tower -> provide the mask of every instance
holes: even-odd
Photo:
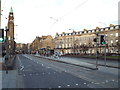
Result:
[[[12,7],[11,7],[8,18],[8,28],[9,30],[7,36],[8,34],[8,40],[14,40],[14,18],[13,11]]]
[[[15,50],[15,46],[14,35],[14,16],[12,7],[11,7],[8,18],[8,29],[9,29],[7,33],[8,41],[8,46],[9,52],[10,54],[14,54]]]

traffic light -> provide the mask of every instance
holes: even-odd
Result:
[[[105,37],[106,36],[102,35],[100,37],[100,43],[101,45],[105,44]]]
[[[0,29],[0,42],[3,42],[4,40],[4,29]]]

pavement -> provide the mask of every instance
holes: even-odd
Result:
[[[16,84],[17,80],[16,82],[17,78],[17,69],[10,70],[9,69],[7,74],[6,75],[6,70],[2,70],[2,65],[4,61],[4,58],[0,58],[1,59],[0,68],[0,89],[5,88],[16,88],[17,82]]]
[[[16,88],[16,84],[17,76],[17,70],[10,70],[9,70],[7,75],[6,72],[7,71],[0,71],[0,75],[2,75],[2,81],[1,79],[2,83],[2,88]]]
[[[87,59],[81,58],[75,58],[71,57],[73,58],[69,57],[58,57],[56,58],[52,57],[48,57],[36,54],[35,56],[34,54],[34,56],[42,58],[44,58],[55,61],[59,62],[66,63],[78,66],[91,69],[93,70],[97,70],[99,68],[97,67],[96,66],[96,60],[95,59],[91,59],[91,61],[89,58],[89,62]],[[106,67],[119,68],[120,68],[117,61],[113,62],[115,61],[108,61],[110,62],[107,61]],[[105,66],[104,61],[102,60],[98,60],[99,62],[98,61],[98,66]]]

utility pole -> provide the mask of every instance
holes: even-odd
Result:
[[[6,54],[5,59],[6,71],[6,75],[8,72],[7,68],[8,69],[7,67],[9,58],[8,45],[8,39],[7,32],[8,30],[6,25],[5,29],[6,33],[6,41],[5,39],[6,47]]]
[[[96,33],[96,69],[98,69],[98,33]]]
[[[0,1],[0,30],[1,28],[1,0]]]
[[[104,50],[104,54],[105,66],[106,68],[106,35],[104,34],[105,43]]]

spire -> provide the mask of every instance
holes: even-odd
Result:
[[[10,12],[13,13],[13,10],[11,6]]]

